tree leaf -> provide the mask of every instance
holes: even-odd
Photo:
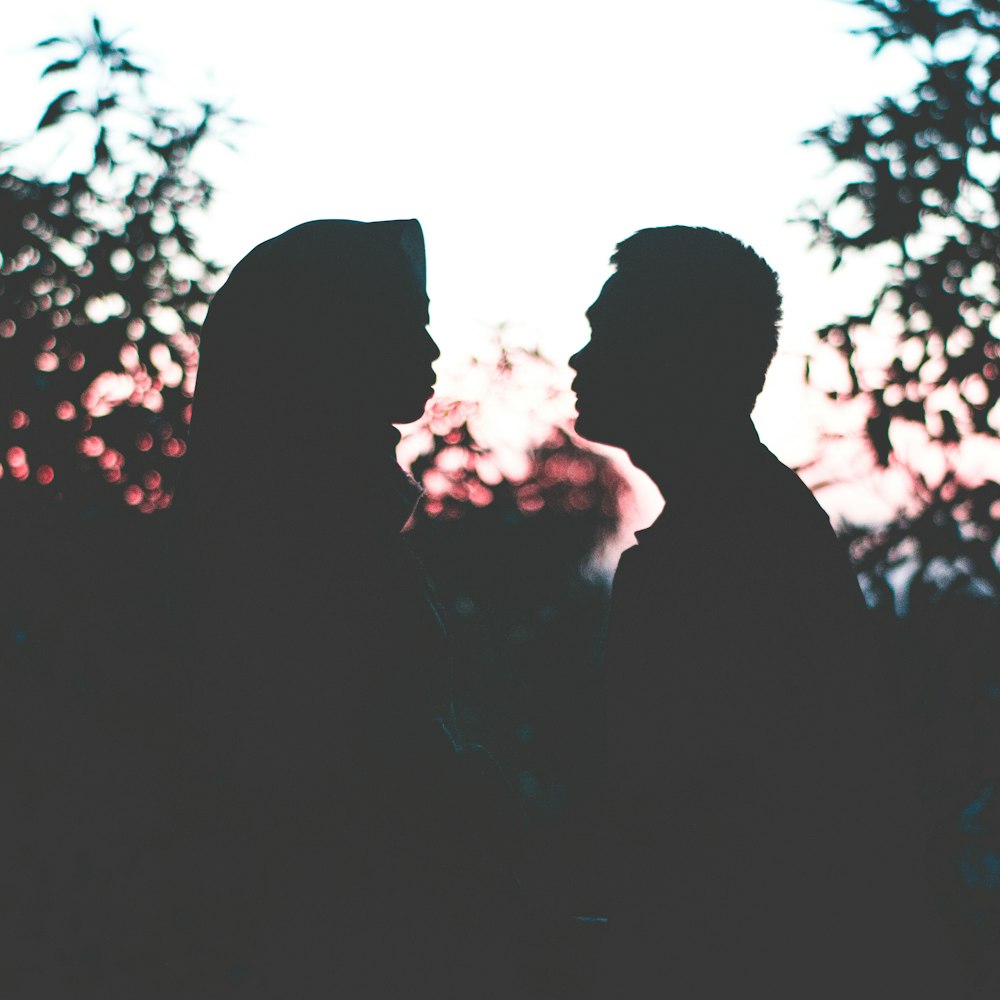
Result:
[[[107,142],[107,129],[102,127],[99,131],[98,137],[95,143],[94,152],[94,162],[95,166],[107,166],[112,165],[112,159]]]
[[[958,430],[954,416],[949,410],[941,410],[940,415],[943,425],[943,431],[940,437],[941,441],[947,443],[958,443],[961,438],[960,432]]]
[[[82,56],[74,59],[59,60],[48,65],[43,71],[41,75],[43,78],[51,74],[65,71],[73,69],[77,67],[81,61]]]
[[[127,59],[122,59],[118,66],[114,67],[113,71],[130,73],[139,76],[143,76],[148,73],[148,69],[137,65],[131,62]]]
[[[77,95],[76,89],[63,92],[51,101],[35,129],[40,130],[55,124],[66,114],[74,110],[70,105],[72,101]]]

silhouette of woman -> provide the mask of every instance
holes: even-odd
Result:
[[[509,962],[502,944],[511,915],[510,881],[477,831],[485,818],[468,793],[473,783],[451,721],[447,641],[419,565],[400,533],[420,492],[395,463],[396,423],[418,419],[431,392],[438,349],[429,335],[422,229],[415,220],[368,223],[323,219],[306,223],[258,246],[240,262],[217,295],[205,323],[188,466],[178,497],[177,606],[186,637],[179,677],[188,727],[177,797],[188,942],[177,947],[176,974],[187,996],[328,997],[515,996],[504,983]]]

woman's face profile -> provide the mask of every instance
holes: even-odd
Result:
[[[414,291],[401,296],[395,296],[376,307],[358,332],[358,339],[365,349],[358,374],[360,397],[372,417],[384,419],[393,424],[409,423],[419,419],[423,414],[427,401],[431,398],[436,377],[432,364],[440,357],[440,351],[427,329],[429,321],[429,301],[423,292]]]

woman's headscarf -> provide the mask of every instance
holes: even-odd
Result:
[[[304,472],[303,463],[316,460],[316,450],[364,461],[377,449],[384,455],[395,439],[389,426],[372,426],[365,409],[371,381],[392,356],[388,345],[372,332],[390,325],[401,300],[426,297],[424,240],[420,224],[414,219],[366,223],[348,220],[318,220],[305,223],[257,246],[239,262],[213,300],[203,329],[189,452],[178,495],[189,515],[213,508],[226,491],[261,490]]]
[[[257,246],[238,263],[212,303],[203,329],[189,449],[178,488],[173,549],[172,593],[176,611],[183,619],[211,613],[227,590],[237,591],[269,572],[265,550],[284,553],[359,534],[399,532],[420,493],[395,463],[396,431],[384,415],[373,416],[367,401],[371,386],[422,328],[399,330],[399,315],[413,317],[415,298],[426,311],[424,242],[417,220],[364,223],[342,219],[307,222]]]

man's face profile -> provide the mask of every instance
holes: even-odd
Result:
[[[589,343],[570,359],[570,364],[578,373],[572,385],[577,397],[577,433],[590,440],[628,449],[648,428],[651,400],[668,392],[663,362],[654,350],[654,318],[641,307],[642,298],[621,274],[614,274],[608,279],[597,299],[586,313],[592,331]]]

